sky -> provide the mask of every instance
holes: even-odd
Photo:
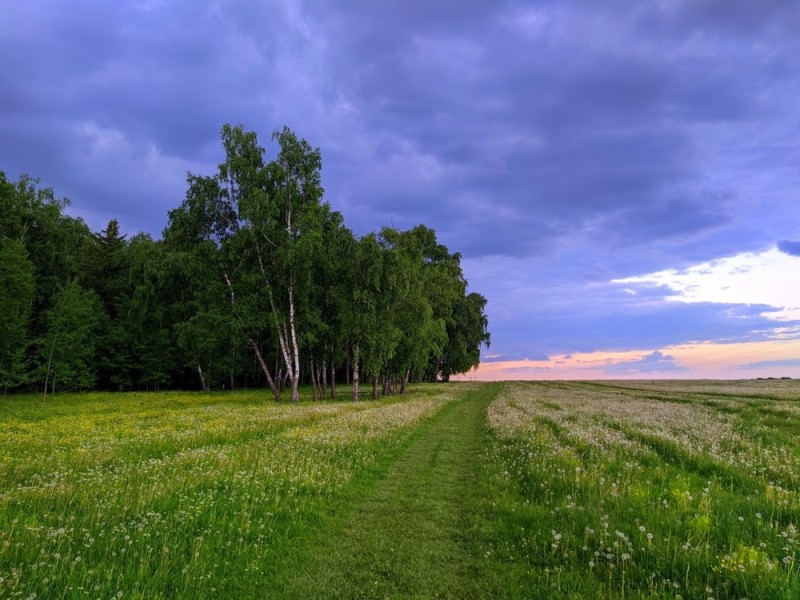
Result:
[[[425,222],[452,251],[459,251],[470,289],[485,295],[492,341],[472,379],[718,378],[800,376],[800,3],[792,0],[595,0],[508,2],[503,0],[271,1],[144,0],[127,2],[34,0],[4,3],[0,16],[0,169],[13,181],[26,172],[71,201],[68,211],[97,231],[116,218],[126,233],[148,232],[157,239],[186,192],[186,173],[213,174],[222,158],[219,132],[224,123],[245,125],[274,156],[270,133],[286,125],[322,152],[325,199],[358,235],[389,225],[403,229]]]

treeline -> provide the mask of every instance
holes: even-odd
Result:
[[[67,203],[26,175],[13,183],[0,171],[0,384],[5,391],[111,390],[220,389],[268,385],[277,401],[287,391],[296,402],[300,382],[310,383],[315,397],[334,395],[337,378],[352,382],[354,399],[365,379],[372,387],[372,395],[404,390],[409,380],[448,380],[451,374],[466,372],[479,363],[481,345],[490,343],[483,295],[468,292],[458,255],[437,242],[434,230],[421,225],[405,232],[390,228],[357,238],[323,199],[320,152],[286,128],[272,135],[280,148],[275,159],[268,160],[254,133],[226,125],[221,132],[226,158],[213,176],[189,175],[185,200],[170,215],[161,240],[140,233],[127,240],[114,219],[101,232],[92,232],[82,220],[64,214]]]

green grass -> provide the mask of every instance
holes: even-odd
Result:
[[[290,571],[295,572],[284,589],[275,590],[275,597],[310,598],[416,598],[423,597],[456,598],[479,597],[481,557],[475,542],[475,512],[481,500],[477,485],[482,475],[480,458],[486,442],[485,409],[499,388],[494,384],[465,395],[448,405],[434,418],[419,428],[398,457],[370,487],[346,498],[340,511],[335,512]]]
[[[799,598],[800,522],[800,385],[796,382],[654,382],[418,385],[411,394],[377,401],[274,404],[263,391],[220,394],[98,394],[10,397],[0,400],[0,598],[412,598]]]
[[[786,435],[800,420],[797,400],[765,400],[759,390],[741,389],[741,396],[727,399],[724,412],[708,404],[707,391],[694,397],[676,383],[658,396],[675,393],[681,400],[680,404],[653,398],[649,386],[637,390],[614,385],[557,384],[508,384],[489,412],[496,435],[485,468],[497,476],[487,496],[493,504],[488,513],[494,524],[493,564],[507,584],[501,595],[543,598],[800,598],[798,522],[800,518],[798,438]],[[777,410],[791,423],[773,421]],[[752,396],[760,397],[756,408],[750,405]]]
[[[280,566],[329,504],[357,481],[388,462],[420,424],[458,397],[457,386],[422,386],[412,396],[373,402],[274,404],[263,393],[116,395],[63,395],[42,403],[40,398],[6,398],[0,404],[0,597],[75,598],[180,598],[261,597],[281,575]]]

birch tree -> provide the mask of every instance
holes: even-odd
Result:
[[[301,376],[301,351],[298,324],[312,285],[312,265],[322,249],[322,229],[330,208],[320,200],[323,192],[320,182],[321,157],[319,152],[287,128],[272,135],[279,147],[277,158],[267,163],[255,133],[246,131],[240,126],[225,125],[221,132],[226,157],[214,177],[190,176],[186,200],[180,209],[170,214],[173,226],[195,232],[194,236],[215,246],[220,276],[225,283],[231,310],[241,324],[249,345],[255,353],[276,399],[280,398],[277,384],[261,351],[257,333],[264,313],[290,383],[292,402],[300,401],[298,388]]]
[[[372,379],[372,398],[377,396],[377,380],[394,354],[400,335],[391,315],[396,286],[396,270],[389,251],[380,244],[375,235],[371,234],[353,242],[347,288],[348,301],[343,307],[344,315],[342,321],[350,347],[353,372],[353,401],[359,398],[362,373]]]
[[[396,284],[391,315],[400,336],[394,355],[389,366],[389,374],[396,382],[399,378],[400,393],[404,393],[412,373],[420,376],[427,368],[430,356],[440,356],[447,341],[445,322],[443,318],[435,319],[430,299],[426,293],[425,270],[426,266],[425,249],[420,242],[421,227],[407,231],[399,231],[389,228],[384,228],[381,233],[382,243],[392,251],[397,268]]]
[[[236,321],[249,349],[254,353],[275,399],[279,401],[282,395],[262,351],[262,343],[267,325],[260,303],[260,283],[253,283],[255,258],[252,249],[252,232],[240,215],[240,201],[243,194],[257,193],[260,187],[255,180],[264,167],[261,148],[257,146],[254,135],[244,138],[244,132],[232,130],[227,126],[223,130],[223,139],[226,149],[226,159],[215,176],[189,175],[186,198],[179,208],[170,212],[170,222],[165,235],[166,242],[173,248],[186,254],[188,258],[185,262],[191,273],[189,279],[193,287],[192,314],[186,315],[184,324],[206,311],[218,312],[221,306],[226,306],[229,315]],[[196,369],[204,389],[208,383],[202,373],[202,367],[199,363]],[[191,341],[193,336],[185,336],[185,340]]]
[[[319,149],[314,149],[304,140],[299,138],[287,127],[272,134],[280,148],[277,158],[268,163],[264,172],[263,198],[261,194],[252,194],[252,198],[260,201],[242,207],[241,213],[253,226],[259,268],[262,273],[272,315],[272,321],[291,386],[291,401],[299,401],[298,387],[301,375],[301,362],[298,329],[299,311],[310,295],[313,284],[312,269],[315,259],[321,253],[323,226],[330,211],[328,205],[321,202],[323,191],[320,178],[321,160]]]
[[[480,361],[480,346],[490,347],[490,335],[488,329],[488,320],[485,314],[486,298],[476,292],[472,292],[459,298],[454,307],[453,316],[447,328],[448,340],[439,363],[439,373],[442,381],[447,382],[452,374],[465,373],[477,366]]]

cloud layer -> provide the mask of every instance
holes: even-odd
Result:
[[[1,167],[11,179],[26,171],[73,200],[73,210],[97,230],[116,217],[128,231],[145,230],[159,236],[169,210],[182,200],[186,171],[210,173],[221,157],[218,133],[222,123],[241,123],[258,132],[266,146],[272,130],[287,124],[322,150],[326,198],[360,234],[390,223],[403,228],[423,221],[436,229],[444,243],[461,253],[472,286],[487,296],[495,356],[534,357],[562,352],[613,349],[658,350],[671,343],[762,339],[785,334],[774,317],[787,306],[759,296],[674,302],[675,281],[627,286],[634,294],[611,282],[672,270],[680,272],[724,258],[778,249],[787,258],[799,256],[800,197],[800,104],[800,4],[785,1],[695,0],[645,3],[625,0],[598,3],[477,1],[308,3],[289,1],[228,3],[149,0],[129,3],[47,1],[6,5],[0,21],[0,115]]]

